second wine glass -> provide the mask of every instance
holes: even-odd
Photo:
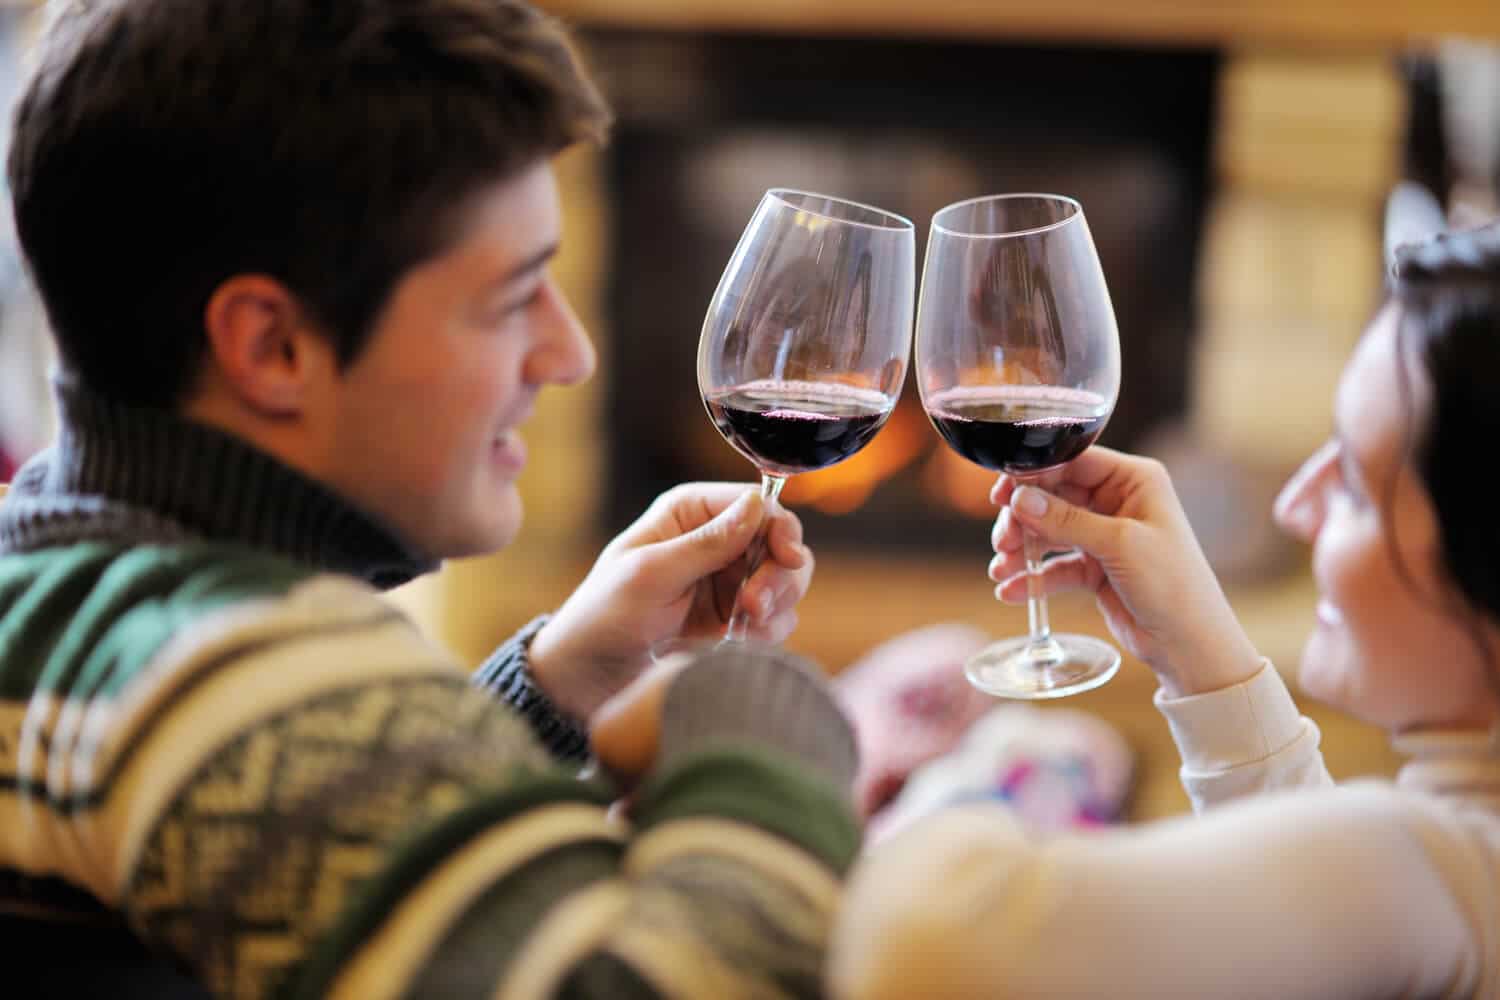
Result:
[[[764,195],[741,237],[709,305],[699,343],[697,371],[700,391],[714,424],[727,441],[760,469],[763,496],[773,505],[789,475],[824,468],[850,457],[873,438],[896,406],[909,360],[915,283],[914,228],[908,219],[870,206],[811,192],[774,188]],[[750,617],[742,606],[743,581],[729,619],[726,639],[745,640]],[[746,581],[754,574],[765,554],[764,529],[747,554]]]
[[[937,430],[955,452],[978,465],[1023,479],[1067,463],[1093,443],[1110,417],[1120,386],[1120,355],[1116,322],[1105,279],[1081,206],[1074,199],[1052,195],[1019,194],[984,197],[947,206],[933,217],[925,260],[917,327],[917,376],[924,407]],[[1029,636],[990,645],[965,663],[965,673],[973,685],[994,695],[1025,699],[1055,698],[1088,690],[1109,680],[1121,662],[1113,646],[1089,636],[1052,634],[1040,581],[1042,551],[1029,531],[1023,540],[1029,581]]]

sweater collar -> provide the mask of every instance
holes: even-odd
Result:
[[[141,543],[195,540],[235,543],[278,554],[318,569],[351,574],[379,587],[396,586],[437,567],[435,561],[412,550],[387,526],[320,483],[232,435],[161,409],[131,406],[101,396],[63,376],[56,384],[60,427],[57,442],[22,467],[0,512],[0,553],[89,540],[112,540]]]
[[[1398,773],[1397,782],[1403,787],[1435,794],[1485,801],[1500,809],[1500,722],[1488,730],[1426,730],[1403,733],[1393,739],[1393,748],[1409,758]]]

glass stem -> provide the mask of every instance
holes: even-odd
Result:
[[[745,554],[746,570],[737,590],[724,641],[737,642],[747,641],[750,615],[743,605],[746,584],[753,576],[763,561],[767,550],[767,525],[772,508],[777,501],[787,477],[763,473],[761,479],[761,494],[765,501],[761,523]]]
[[[1031,644],[1027,651],[1028,656],[1037,666],[1061,662],[1066,656],[1060,645],[1052,637],[1042,577],[1042,553],[1039,541],[1031,531],[1025,530],[1023,534],[1023,547],[1028,579],[1028,614]]]

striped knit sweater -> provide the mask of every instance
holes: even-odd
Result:
[[[528,682],[523,642],[505,647],[482,675],[514,703],[509,710],[474,686],[369,585],[396,582],[427,568],[378,525],[306,479],[232,439],[159,413],[125,410],[62,386],[60,443],[22,471],[0,510],[0,932],[20,995],[159,995],[190,982],[223,996],[816,996],[827,927],[858,837],[844,795],[854,762],[850,732],[819,681],[787,658],[728,653],[690,667],[668,694],[658,770],[638,793],[629,823],[611,814],[609,789],[577,779],[558,759],[583,749],[582,736]]]

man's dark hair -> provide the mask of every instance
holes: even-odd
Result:
[[[453,244],[473,196],[580,140],[601,140],[609,112],[557,23],[518,0],[71,0],[54,17],[17,110],[8,168],[18,235],[67,367],[92,390],[128,403],[173,408],[189,389],[204,355],[204,309],[215,287],[234,274],[261,273],[284,283],[335,347],[341,365],[356,359],[379,312],[404,272]]]

